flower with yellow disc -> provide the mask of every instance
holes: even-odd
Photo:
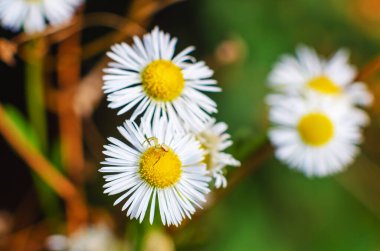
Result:
[[[269,86],[278,91],[287,94],[301,94],[305,91],[312,91],[321,95],[345,100],[354,105],[367,106],[371,104],[372,100],[372,96],[367,89],[366,85],[360,82],[356,82],[355,79],[357,73],[355,68],[348,63],[349,53],[345,50],[339,50],[329,59],[320,58],[313,49],[303,46],[299,46],[296,51],[296,57],[289,55],[284,55],[275,65],[269,76]]]
[[[361,130],[360,126],[363,122],[361,117],[357,115],[347,103],[326,97],[317,97],[310,94],[305,97],[295,97],[279,95],[269,96],[270,112],[270,121],[274,124],[269,132],[269,136],[276,149],[275,152],[277,158],[286,163],[292,168],[296,169],[304,173],[308,176],[324,176],[341,171],[352,162],[359,151],[358,146],[362,139]]]
[[[184,218],[189,218],[201,204],[205,202],[205,196],[209,191],[208,185],[210,178],[206,169],[206,165],[202,163],[205,154],[197,140],[190,134],[183,134],[175,131],[171,123],[167,122],[166,118],[161,118],[151,123],[144,121],[139,127],[135,122],[126,121],[123,127],[117,128],[128,143],[109,137],[110,144],[105,146],[104,154],[107,156],[99,172],[105,173],[104,178],[106,182],[104,192],[110,195],[120,194],[119,198],[115,201],[115,205],[125,200],[122,210],[127,210],[127,216],[132,219],[136,218],[141,222],[148,213],[150,223],[153,222],[156,206],[158,207],[163,225],[179,225]]]
[[[141,38],[134,37],[134,44],[130,46],[125,43],[114,45],[108,55],[112,60],[105,72],[103,89],[107,96],[111,108],[120,109],[118,115],[133,110],[130,120],[134,120],[139,116],[144,116],[149,121],[164,116],[177,128],[183,128],[183,123],[192,128],[198,128],[210,118],[210,114],[217,112],[216,103],[202,92],[219,92],[220,88],[216,86],[216,81],[212,79],[213,71],[206,66],[204,62],[196,62],[194,58],[188,55],[195,47],[188,47],[175,56],[175,48],[177,39],[161,31],[156,27],[152,32],[145,35]]]

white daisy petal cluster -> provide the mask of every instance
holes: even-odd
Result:
[[[58,234],[49,236],[46,241],[46,246],[47,250],[52,251],[95,251],[114,250],[118,250],[119,242],[117,238],[114,235],[111,229],[105,224],[100,223],[100,224],[93,225],[86,227],[81,228],[75,231],[75,232],[68,236]]]
[[[178,54],[174,54],[177,40],[156,28],[141,38],[134,37],[134,45],[123,44],[114,45],[108,55],[112,60],[105,70],[104,89],[111,108],[120,109],[119,114],[129,113],[130,117],[119,130],[124,139],[109,138],[110,144],[105,145],[105,159],[100,170],[104,175],[105,182],[105,193],[119,196],[114,205],[123,203],[122,209],[129,218],[143,221],[147,214],[151,225],[158,210],[162,224],[178,226],[185,218],[191,218],[192,214],[206,202],[206,196],[210,191],[210,183],[217,188],[228,185],[223,171],[226,166],[237,166],[241,164],[229,154],[222,152],[233,143],[226,131],[227,127],[226,123],[217,123],[210,115],[217,112],[216,103],[202,92],[219,92],[220,88],[216,85],[216,81],[211,78],[213,71],[206,66],[204,62],[197,62],[189,54],[194,48],[190,46]]]
[[[369,119],[362,107],[371,105],[372,96],[364,84],[355,81],[356,69],[348,63],[348,53],[344,50],[338,51],[331,59],[327,60],[319,57],[313,49],[302,46],[297,49],[297,57],[287,55],[282,57],[274,67],[269,77],[269,85],[276,93],[268,95],[267,102],[270,107],[270,113],[269,118],[273,125],[269,132],[269,137],[276,148],[276,156],[291,167],[304,173],[308,176],[324,176],[339,172],[352,163],[355,157],[359,152],[358,144],[362,142],[362,127],[368,123]]]
[[[234,143],[231,141],[230,136],[226,131],[228,127],[226,123],[222,122],[216,123],[216,119],[212,118],[199,131],[195,132],[197,139],[200,141],[203,148],[206,151],[205,162],[212,176],[215,180],[215,187],[218,188],[227,186],[227,180],[224,174],[226,166],[240,166],[240,162],[234,158],[231,154],[226,153],[222,152]]]
[[[298,46],[296,53],[296,57],[289,55],[284,55],[275,66],[269,77],[269,86],[278,91],[288,94],[299,94],[308,90],[326,96],[335,97],[341,99],[346,99],[354,105],[369,106],[372,101],[372,96],[368,91],[365,84],[354,80],[357,74],[356,68],[349,64],[349,55],[348,51],[341,49],[328,60],[319,57],[313,49],[303,46]]]
[[[2,26],[13,31],[17,31],[22,29],[27,33],[41,32],[46,28],[47,24],[58,25],[69,21],[72,17],[77,7],[82,4],[83,0],[0,0],[0,21]]]
[[[201,202],[205,202],[205,195],[209,192],[208,183],[210,179],[207,175],[206,165],[202,163],[204,153],[200,147],[200,143],[190,135],[182,135],[174,134],[165,118],[161,119],[150,127],[150,123],[142,123],[139,127],[134,122],[126,121],[123,127],[118,128],[121,133],[130,146],[114,138],[109,138],[111,144],[105,146],[106,150],[104,154],[108,156],[99,171],[108,174],[104,176],[106,183],[104,192],[110,195],[122,194],[115,202],[115,205],[126,199],[122,209],[127,211],[127,216],[138,219],[142,222],[149,207],[149,219],[152,224],[154,217],[156,200],[159,206],[159,211],[163,225],[178,225],[186,216],[188,217],[195,212],[195,206],[200,207]]]
[[[105,71],[104,82],[104,92],[108,94],[107,98],[110,103],[109,107],[120,109],[118,115],[134,109],[130,120],[136,119],[140,115],[144,115],[149,121],[156,117],[164,116],[178,128],[182,128],[183,122],[192,128],[199,128],[210,118],[210,114],[217,112],[216,103],[202,92],[220,92],[220,88],[216,86],[217,82],[211,78],[213,71],[207,67],[203,61],[197,62],[189,54],[195,47],[188,47],[176,55],[174,53],[177,39],[161,31],[156,27],[152,32],[144,35],[142,39],[134,37],[134,45],[131,46],[125,43],[114,45],[108,55],[112,60]]]

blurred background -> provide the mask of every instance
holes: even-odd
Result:
[[[17,154],[4,138],[0,136],[0,250],[48,250],[48,240],[58,245],[59,240],[52,241],[51,235],[67,236],[85,222],[92,226],[104,226],[117,239],[120,250],[243,250],[375,251],[380,250],[380,131],[379,125],[380,105],[376,98],[380,93],[380,78],[376,72],[379,67],[380,43],[380,0],[191,0],[187,1],[123,0],[88,0],[83,9],[79,11],[77,25],[89,24],[80,33],[70,32],[50,36],[43,42],[33,44],[26,42],[20,46],[13,66],[0,62],[1,82],[0,101],[9,117],[32,146],[50,163],[76,186],[84,205],[74,199],[74,205],[69,204],[28,167],[33,160],[26,161]],[[215,76],[224,92],[212,96],[218,104],[218,120],[227,122],[234,144],[229,151],[243,163],[254,153],[260,150],[265,142],[268,125],[264,98],[269,91],[266,86],[266,78],[274,62],[284,53],[293,53],[296,46],[301,43],[314,47],[323,55],[328,56],[343,46],[351,51],[351,62],[361,69],[369,69],[366,79],[375,96],[375,102],[369,111],[372,123],[366,130],[362,153],[345,172],[328,178],[312,179],[289,169],[274,158],[268,149],[253,167],[229,168],[229,176],[239,172],[238,178],[227,190],[219,192],[202,213],[179,228],[162,229],[158,224],[150,227],[145,223],[141,225],[125,217],[119,207],[112,207],[115,197],[105,196],[102,191],[103,180],[97,170],[103,157],[101,151],[106,138],[110,136],[120,137],[116,129],[126,117],[116,115],[116,111],[107,108],[107,102],[91,88],[99,85],[101,73],[91,75],[97,67],[101,67],[105,53],[113,42],[128,39],[128,33],[143,33],[157,25],[179,39],[178,50],[192,44],[196,46],[195,57],[207,62],[215,71]],[[33,123],[29,115],[34,112],[29,105],[34,82],[41,82],[45,99],[46,122],[43,126]],[[27,46],[42,46],[41,55],[29,56]],[[18,35],[1,29],[0,36],[5,39],[12,39]],[[129,25],[127,29],[113,29],[122,22],[136,22],[140,25]],[[30,74],[37,67],[43,67],[42,76]],[[88,249],[84,250],[119,250],[108,245],[106,249]],[[84,76],[93,76],[85,81]]]

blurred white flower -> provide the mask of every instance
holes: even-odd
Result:
[[[276,95],[271,97],[270,120],[273,124],[269,132],[269,136],[276,149],[276,156],[291,167],[303,172],[308,176],[323,176],[335,173],[341,171],[352,162],[359,151],[358,146],[362,139],[361,131],[362,117],[353,111],[352,107],[345,102],[327,97],[322,97],[313,95],[302,97]],[[272,99],[277,99],[276,103]]]
[[[155,210],[157,202],[163,225],[179,225],[185,217],[191,218],[192,213],[205,202],[205,196],[209,191],[208,184],[210,178],[206,169],[206,165],[202,163],[205,154],[199,143],[192,134],[180,134],[175,132],[172,125],[163,117],[152,123],[144,122],[138,127],[135,122],[126,121],[123,127],[117,128],[127,141],[128,145],[114,138],[109,138],[110,144],[105,146],[104,154],[107,156],[99,172],[110,174],[104,176],[106,183],[104,192],[110,195],[122,194],[115,202],[115,205],[126,199],[122,210],[127,210],[127,217],[139,219],[141,223],[150,206],[150,223],[154,221]]]
[[[333,56],[328,60],[319,57],[313,49],[303,46],[299,46],[296,51],[296,57],[289,55],[284,55],[275,65],[269,76],[269,85],[276,90],[290,95],[303,93],[305,90],[312,91],[321,95],[345,99],[354,105],[367,106],[371,104],[373,97],[367,89],[366,85],[360,82],[355,82],[355,78],[357,73],[355,68],[348,63],[349,53],[345,50],[341,49]]]
[[[81,4],[83,0],[0,0],[0,20],[3,27],[16,31],[17,31],[23,28],[25,32],[30,33],[40,32],[45,29],[47,23],[54,25],[58,25],[69,21],[72,17],[77,7]]]
[[[100,224],[80,229],[68,237],[63,235],[53,235],[48,238],[46,243],[48,250],[53,251],[97,251],[114,250],[118,250],[118,240],[114,236],[111,230],[106,225]]]
[[[195,47],[188,47],[178,54],[174,55],[177,38],[171,38],[169,34],[164,33],[156,27],[151,33],[144,35],[142,39],[134,37],[134,45],[130,46],[125,43],[114,45],[107,55],[113,60],[104,71],[104,89],[111,108],[121,108],[118,114],[123,114],[135,107],[131,117],[131,121],[144,114],[148,121],[161,116],[165,117],[178,128],[182,128],[182,122],[193,128],[198,128],[210,118],[209,114],[217,112],[216,103],[201,92],[219,92],[220,88],[216,86],[216,81],[212,79],[213,71],[207,67],[203,61],[196,62],[194,58],[188,55]]]
[[[222,152],[234,143],[230,139],[230,135],[226,131],[228,127],[226,123],[222,122],[215,123],[217,121],[213,118],[206,123],[204,125],[201,130],[195,133],[197,139],[201,142],[202,147],[205,151],[205,158],[204,162],[206,164],[211,176],[215,179],[215,187],[218,188],[227,186],[227,182],[226,178],[224,174],[226,166],[240,166],[240,162],[238,161],[230,154]]]

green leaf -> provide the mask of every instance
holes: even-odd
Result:
[[[54,191],[36,174],[32,173],[34,184],[42,207],[45,213],[51,224],[58,224],[57,220],[62,218],[62,211],[60,207],[60,203],[59,199]],[[35,131],[32,127],[29,122],[21,112],[15,107],[11,105],[6,105],[5,108],[6,113],[19,130],[25,137],[37,150],[41,151],[41,143]],[[52,154],[53,158],[53,162],[55,166],[59,166],[60,161],[60,157],[58,152],[60,147],[53,147]]]
[[[20,131],[31,144],[38,149],[40,149],[41,144],[34,129],[31,126],[28,121],[22,113],[15,107],[11,105],[5,105],[5,110],[7,114]]]

